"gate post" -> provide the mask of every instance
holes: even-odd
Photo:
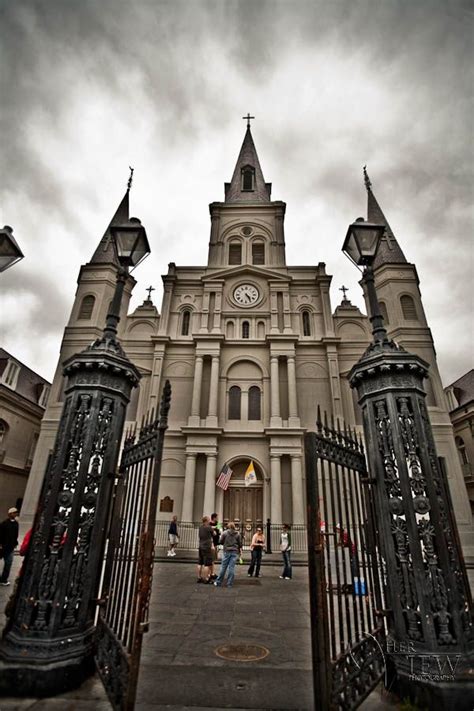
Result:
[[[132,388],[138,384],[140,373],[127,357],[116,336],[122,296],[134,250],[118,270],[116,289],[102,337],[64,363],[64,374],[68,378],[65,400],[53,452],[46,474],[31,539],[12,612],[0,644],[0,693],[21,696],[49,696],[80,685],[94,670],[95,627],[94,623],[104,550],[105,536],[126,409]],[[141,257],[147,244],[145,232],[135,217],[122,230],[143,237]]]
[[[438,462],[422,381],[428,375],[428,364],[417,356],[409,353],[388,338],[378,304],[373,277],[372,258],[358,261],[366,266],[363,279],[368,292],[374,340],[349,375],[351,387],[356,388],[362,412],[369,469],[373,478],[379,538],[387,572],[385,580],[388,620],[387,658],[394,691],[422,706],[441,709],[454,708],[458,710],[471,708],[469,687],[472,683],[469,668],[474,656],[474,642],[470,593],[465,581],[464,564],[454,522],[448,511],[447,482]]]

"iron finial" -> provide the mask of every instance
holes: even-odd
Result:
[[[129,167],[130,171],[130,175],[127,184],[127,192],[129,192],[132,186],[134,169],[130,165]]]
[[[363,167],[364,181],[367,191],[370,191],[372,187],[372,184],[368,175],[367,171],[367,167],[365,164]]]

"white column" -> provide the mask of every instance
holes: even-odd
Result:
[[[288,385],[289,418],[297,418],[298,416],[296,384],[295,356],[288,356],[287,361]]]
[[[208,418],[214,418],[215,422],[210,424],[217,425],[217,415],[218,395],[219,373],[219,356],[212,356],[210,384],[209,405]]]
[[[191,410],[191,418],[197,418],[197,422],[194,423],[199,425],[202,380],[203,366],[203,356],[196,356],[193,388]]]
[[[293,524],[302,524],[305,522],[304,513],[303,488],[302,471],[302,458],[298,455],[291,455],[291,475],[292,497],[292,508]]]
[[[208,454],[206,462],[205,485],[204,493],[203,516],[206,515],[210,516],[215,510],[215,494],[216,468],[217,454]]]
[[[281,416],[280,411],[279,382],[279,371],[278,356],[271,356],[271,418],[273,422],[270,424],[280,424],[274,421],[276,417],[279,420]]]
[[[271,523],[282,523],[282,507],[281,484],[281,461],[280,456],[271,456]]]
[[[186,457],[185,476],[183,492],[183,499],[181,517],[181,521],[186,522],[193,522],[194,494],[195,479],[196,465],[196,454],[187,454]]]

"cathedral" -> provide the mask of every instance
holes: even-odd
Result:
[[[303,524],[305,520],[305,475],[303,445],[304,430],[315,428],[317,407],[362,432],[359,405],[346,377],[371,340],[370,320],[346,298],[333,310],[329,294],[331,279],[322,262],[314,266],[287,266],[285,250],[285,202],[272,199],[271,183],[265,182],[249,124],[230,182],[225,184],[224,201],[210,203],[210,238],[206,266],[179,266],[172,262],[163,278],[164,292],[160,311],[148,297],[132,314],[127,311],[135,279],[128,277],[118,332],[125,351],[143,375],[127,410],[127,425],[138,423],[159,401],[164,381],[169,378],[173,391],[168,430],[166,434],[159,497],[159,521],[176,514],[180,522],[198,522],[202,515],[217,511],[220,520],[235,519],[243,525],[265,522]],[[439,457],[445,460],[455,512],[463,539],[471,527],[471,513],[439,372],[432,337],[423,309],[416,266],[408,261],[375,196],[366,172],[367,220],[387,225],[375,262],[375,283],[389,336],[430,363],[430,377],[424,384]],[[61,345],[61,352],[23,504],[22,521],[27,526],[34,515],[48,458],[53,447],[62,407],[65,382],[61,363],[100,336],[115,286],[117,264],[109,227],[129,219],[129,190],[125,195],[89,262],[80,268],[75,299]],[[233,471],[227,491],[216,486],[216,479],[226,463]],[[257,479],[246,488],[243,475],[252,459]]]

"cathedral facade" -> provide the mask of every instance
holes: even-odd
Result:
[[[169,427],[166,435],[160,490],[160,520],[176,514],[181,522],[198,521],[202,515],[217,511],[220,520],[233,518],[244,524],[265,522],[303,524],[305,516],[303,433],[315,427],[317,407],[362,432],[359,408],[346,376],[372,339],[368,317],[344,298],[333,312],[329,294],[331,278],[322,262],[315,266],[287,266],[285,251],[285,202],[271,200],[271,184],[265,182],[249,126],[230,183],[225,184],[225,201],[212,203],[208,260],[206,266],[178,266],[171,262],[163,279],[164,293],[160,312],[149,297],[130,315],[127,308],[135,281],[130,275],[123,300],[119,334],[123,347],[143,376],[126,413],[128,424],[139,423],[145,414],[158,403],[165,379],[170,379],[173,391]],[[445,458],[453,501],[461,531],[467,532],[471,525],[471,514],[438,368],[431,333],[424,314],[416,268],[408,262],[379,205],[366,174],[367,220],[387,224],[375,265],[376,285],[389,336],[430,363],[430,377],[426,383],[427,399],[439,456]],[[61,412],[65,384],[60,364],[100,335],[115,286],[116,264],[109,227],[129,219],[128,190],[89,263],[81,267],[75,300],[61,346],[60,356],[21,514],[26,525],[32,520]],[[225,463],[234,471],[227,491],[216,487],[216,479]],[[244,486],[244,471],[252,459],[258,480],[250,486]]]

